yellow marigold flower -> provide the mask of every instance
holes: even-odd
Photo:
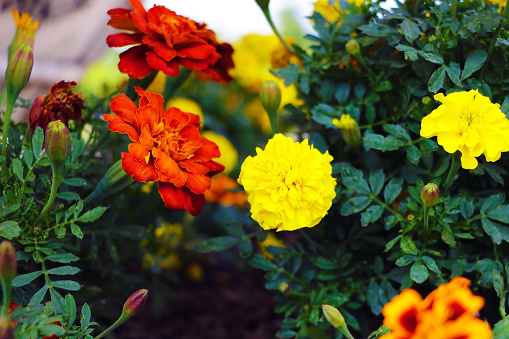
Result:
[[[263,255],[266,259],[271,260],[273,260],[274,256],[273,254],[267,251],[267,247],[273,246],[276,247],[287,248],[284,242],[276,236],[273,232],[269,231],[265,240],[261,242],[258,242],[259,250],[261,255]]]
[[[230,141],[225,137],[213,131],[206,131],[201,133],[201,136],[215,143],[219,148],[221,154],[219,158],[213,159],[217,162],[225,167],[224,172],[229,173],[237,167],[238,159],[238,153],[236,149]]]
[[[361,143],[361,136],[360,129],[356,121],[348,114],[343,114],[340,119],[336,118],[332,120],[332,124],[340,129],[343,137],[345,141],[350,147],[354,148],[358,147]]]
[[[278,231],[291,230],[315,226],[327,213],[332,204],[332,200],[335,196],[336,180],[331,176],[332,170],[331,163],[333,159],[327,151],[324,155],[308,144],[307,138],[301,142],[294,142],[291,137],[286,137],[281,134],[277,134],[269,140],[264,150],[256,148],[257,155],[253,157],[247,157],[242,165],[238,181],[248,194],[248,200],[251,205],[252,218],[258,222],[265,230],[274,229]]]
[[[489,324],[480,319],[476,315],[484,305],[483,297],[473,295],[469,288],[470,281],[462,277],[455,277],[448,283],[440,285],[423,300],[419,293],[412,289],[407,289],[403,291],[383,307],[384,325],[390,328],[392,331],[379,339],[451,339],[455,338],[474,339],[492,339],[492,332]]]
[[[167,78],[167,75],[165,74],[161,71],[157,72],[156,76],[147,88],[146,90],[150,92],[154,92],[157,93],[162,94],[164,90]]]
[[[333,23],[341,19],[339,0],[335,0],[334,5],[334,6],[329,5],[329,0],[317,0],[314,5],[314,11],[320,13],[326,21]]]
[[[509,151],[509,121],[500,109],[500,105],[491,103],[490,99],[482,95],[476,90],[457,92],[445,96],[441,93],[434,96],[435,100],[439,101],[443,104],[422,119],[420,134],[426,138],[437,136],[437,143],[442,146],[447,153],[454,153],[459,150],[462,154],[461,159],[461,164],[464,169],[475,169],[478,164],[476,157],[484,154],[487,161],[492,162],[496,161],[501,157],[501,153]]]
[[[166,109],[170,107],[174,107],[178,108],[183,112],[192,113],[198,115],[200,118],[200,127],[203,128],[205,121],[204,114],[200,105],[195,101],[187,98],[181,97],[176,97],[170,99],[166,104]]]
[[[32,22],[32,18],[29,14],[25,12],[21,14],[16,8],[11,10],[17,29],[15,35],[10,45],[8,50],[8,54],[9,58],[15,51],[23,45],[28,45],[33,49],[34,38],[35,40],[36,31],[39,25],[40,21],[36,20]]]

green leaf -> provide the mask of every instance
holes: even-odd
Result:
[[[369,186],[363,177],[363,172],[359,170],[351,168],[346,170],[342,172],[341,181],[343,185],[352,190],[361,193],[365,194],[369,194],[370,192]]]
[[[265,270],[278,270],[278,268],[276,265],[269,261],[259,254],[255,254],[248,262],[253,267]]]
[[[16,221],[9,220],[1,223],[0,224],[0,237],[2,237],[8,240],[12,240],[13,238],[17,237],[21,234],[22,230]]]
[[[200,253],[204,253],[216,251],[226,250],[234,246],[243,240],[236,237],[230,236],[223,236],[204,240],[201,243],[194,246],[194,249]]]
[[[290,338],[294,338],[298,333],[292,330],[286,329],[288,330],[282,330],[277,332],[276,335],[277,338],[287,339]]]
[[[343,104],[347,101],[350,94],[350,86],[348,83],[344,82],[340,82],[336,88],[336,90],[334,96],[338,102],[339,104]]]
[[[509,227],[501,225],[497,223],[492,222],[488,219],[486,218],[482,218],[484,219],[481,219],[482,226],[485,232],[492,238],[493,242],[497,244],[501,244],[503,240],[504,241],[509,242]]]
[[[77,200],[81,199],[80,198],[79,194],[75,192],[60,192],[62,193],[57,193],[57,197],[60,199],[68,201]]]
[[[58,239],[60,239],[64,238],[66,234],[66,230],[65,226],[61,225],[54,229],[56,235]]]
[[[372,191],[374,195],[378,195],[383,187],[385,179],[385,176],[382,168],[377,170],[371,170],[371,172],[369,178],[369,183]]]
[[[429,53],[427,53],[423,51],[418,51],[419,55],[420,55],[426,60],[433,63],[438,64],[443,64],[444,62],[444,60],[442,56],[440,55]]]
[[[496,339],[509,339],[509,317],[506,317],[496,323],[493,329],[493,338]]]
[[[58,314],[63,314],[65,311],[65,300],[61,294],[53,288],[51,288],[50,291],[51,300],[55,309],[55,313]]]
[[[340,213],[345,216],[354,214],[358,213],[362,211],[367,207],[369,206],[372,200],[369,196],[357,196],[348,200],[346,203],[342,204],[341,208]]]
[[[428,271],[427,267],[422,263],[424,262],[417,260],[419,261],[414,262],[410,270],[410,278],[414,281],[418,283],[421,283],[425,281],[428,277]]]
[[[29,305],[37,305],[41,303],[48,289],[48,285],[46,284],[41,288],[34,294],[30,300]]]
[[[432,271],[438,274],[442,273],[436,264],[436,263],[434,259],[428,256],[422,256],[422,260],[427,267]]]
[[[421,153],[419,149],[414,145],[409,145],[411,146],[407,147],[407,160],[413,164],[416,165],[418,165],[421,155]]]
[[[12,282],[14,288],[15,287],[19,287],[24,286],[30,283],[38,277],[44,272],[40,271],[36,271],[31,273],[23,274],[19,275],[14,278]]]
[[[368,134],[363,138],[363,142],[364,146],[376,149],[383,151],[392,151],[397,150],[403,146],[407,145],[407,142],[398,138],[392,136],[384,137],[378,134]]]
[[[84,140],[76,140],[72,145],[71,158],[71,162],[75,162],[82,153],[83,152],[85,147],[85,143]]]
[[[409,141],[411,140],[411,138],[406,130],[401,126],[393,124],[384,124],[383,129],[384,127],[384,130],[393,135],[400,138],[405,139]]]
[[[251,240],[246,240],[240,243],[238,248],[239,250],[239,254],[242,259],[246,259],[250,257],[252,255],[253,251],[253,246]]]
[[[104,212],[106,211],[107,207],[99,206],[93,209],[88,211],[79,217],[76,221],[88,223],[88,222],[92,222],[101,217]]]
[[[33,154],[37,160],[41,155],[42,147],[44,140],[44,132],[41,127],[37,126],[35,131],[32,137],[32,144]]]
[[[405,266],[417,260],[417,256],[413,255],[404,255],[401,257],[395,262],[397,266],[401,266],[399,267]]]
[[[392,178],[386,186],[384,192],[384,199],[386,203],[390,203],[395,200],[402,190],[403,180],[402,178]]]
[[[48,270],[49,275],[50,274],[59,275],[73,275],[79,272],[80,270],[79,268],[71,266],[60,266],[62,267],[58,267]]]
[[[2,207],[4,208],[0,210],[0,218],[2,218],[14,212],[18,211],[21,206],[20,204],[14,204],[12,205],[7,205]]]
[[[325,270],[332,270],[337,268],[337,266],[333,261],[322,257],[318,257],[315,261],[314,259],[314,265],[319,268]]]
[[[76,318],[76,304],[74,299],[72,295],[71,294],[67,294],[65,298],[65,302],[66,306],[65,308],[67,312],[66,314],[66,318],[67,328],[71,328]]]
[[[16,174],[16,175],[20,181],[23,181],[23,166],[21,160],[17,158],[16,158],[12,160],[12,166],[14,174]]]
[[[469,54],[465,63],[464,69],[461,75],[461,80],[463,81],[476,71],[480,69],[486,60],[487,58],[487,54],[484,50],[478,49]]]
[[[428,90],[433,93],[435,93],[443,87],[443,85],[445,78],[445,69],[443,66],[438,69],[432,74],[428,83]]]
[[[404,34],[407,41],[411,43],[417,38],[421,35],[421,33],[419,25],[412,20],[410,19],[406,19],[399,25],[401,29],[403,34]]]
[[[382,310],[382,306],[380,302],[380,286],[373,280],[371,280],[368,286],[367,292],[366,293],[366,297],[371,310],[375,315],[380,314],[381,310]]]
[[[384,252],[388,252],[399,240],[400,242],[400,240],[402,236],[400,235],[397,236],[397,237],[388,242],[387,243]]]
[[[405,235],[401,237],[400,244],[401,249],[403,253],[407,254],[416,255],[418,254],[418,250],[415,244],[412,240],[410,236],[406,235]]]
[[[449,65],[445,66],[445,67],[447,74],[453,83],[459,87],[462,87],[460,77],[461,71],[460,66],[456,63],[452,62]]]
[[[361,214],[361,222],[362,226],[366,226],[371,223],[375,222],[382,216],[384,209],[382,206],[378,205],[374,206],[370,206],[366,211]]]
[[[77,282],[69,280],[59,280],[61,281],[56,281],[52,282],[52,286],[57,288],[66,289],[64,290],[78,291],[81,287]]]
[[[72,234],[76,236],[77,238],[82,239],[83,237],[83,233],[80,227],[77,225],[73,223],[71,223],[70,226]]]
[[[503,203],[505,198],[504,194],[495,194],[488,197],[488,198],[484,200],[481,206],[480,213],[482,214],[486,214],[492,211],[498,207]]]
[[[63,183],[68,185],[71,186],[79,187],[83,187],[87,185],[87,181],[85,179],[79,178],[67,178],[63,180]]]
[[[82,328],[86,328],[89,326],[91,315],[91,311],[89,306],[86,302],[82,307],[81,311],[82,315],[81,316],[81,321],[80,323]]]
[[[498,207],[498,208],[486,214],[491,219],[493,219],[501,222],[507,224],[509,224],[509,205],[504,205]]]
[[[49,260],[54,262],[65,263],[70,263],[70,262],[79,260],[79,257],[75,256],[74,254],[68,253],[64,253],[60,254],[56,254],[48,256],[44,259]]]
[[[460,209],[461,215],[466,219],[473,215],[474,209],[474,207],[471,200],[470,202],[468,199],[464,199],[461,205],[460,204]]]

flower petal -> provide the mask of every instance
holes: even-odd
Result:
[[[191,214],[191,215],[196,216],[201,212],[205,203],[205,198],[203,194],[194,194],[186,187],[179,188],[170,183],[159,182],[158,189],[159,187],[159,192],[166,206],[171,209],[178,210],[185,210]]]
[[[153,181],[157,180],[157,174],[152,161],[147,164],[143,164],[135,159],[131,153],[123,152],[122,155],[122,166],[125,172],[133,177],[134,180],[141,182]]]
[[[108,129],[113,132],[118,132],[123,134],[127,134],[131,140],[136,142],[139,141],[139,135],[135,128],[131,124],[127,123],[122,119],[118,116],[113,114],[104,114],[103,120],[109,122]]]
[[[138,129],[138,125],[136,123],[136,112],[138,108],[135,103],[124,94],[120,94],[122,95],[118,95],[111,100],[110,108],[113,113],[117,114],[120,118],[129,123],[132,124],[135,129]]]
[[[207,176],[201,175],[197,175],[190,173],[188,173],[188,177],[185,185],[194,193],[197,194],[203,194],[206,190],[210,188],[211,182],[210,178]]]
[[[108,46],[111,47],[121,47],[133,45],[138,45],[142,43],[142,37],[140,34],[118,33],[117,34],[113,34],[108,36],[106,40]]]
[[[147,64],[152,68],[162,71],[166,75],[174,77],[179,75],[180,69],[178,64],[175,59],[169,60],[171,61],[166,61],[163,59],[153,51],[147,52],[146,60]]]
[[[152,67],[150,67],[146,60],[146,55],[148,51],[148,46],[141,45],[129,49],[120,54],[120,61],[118,65],[120,72],[126,74],[130,77],[140,79],[155,71]]]
[[[132,143],[128,145],[128,147],[129,153],[132,155],[133,159],[134,159],[144,164],[148,164],[150,157],[150,152],[139,143]]]

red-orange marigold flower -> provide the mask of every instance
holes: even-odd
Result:
[[[81,114],[83,108],[84,110],[84,99],[82,98],[80,93],[73,93],[72,89],[77,83],[73,81],[68,82],[64,81],[60,81],[52,86],[50,92],[45,96],[36,98],[30,110],[29,119],[30,129],[33,134],[37,126],[39,126],[45,131],[48,124],[52,121],[60,120],[68,127],[68,120],[76,120],[83,121]]]
[[[225,174],[221,174],[214,177],[211,181],[211,185],[210,189],[205,192],[206,201],[214,203],[218,203],[224,206],[235,206],[239,208],[245,207],[247,200],[246,194],[241,188],[237,181]]]
[[[109,47],[135,46],[120,54],[119,70],[133,78],[143,78],[154,71],[161,71],[168,76],[178,76],[180,66],[193,70],[200,79],[210,77],[217,82],[228,82],[232,80],[227,70],[233,67],[232,54],[233,50],[230,44],[226,43],[219,44],[213,31],[206,28],[206,24],[201,24],[179,15],[163,6],[155,6],[147,11],[139,0],[129,0],[134,10],[118,8],[107,11],[111,18],[107,24],[114,28],[129,31],[133,33],[119,33],[108,36],[106,41]]]
[[[211,182],[210,177],[223,170],[224,166],[211,160],[220,156],[220,151],[216,144],[199,135],[200,120],[198,115],[184,112],[177,108],[171,107],[164,111],[163,97],[156,93],[147,92],[140,88],[135,87],[139,100],[139,107],[124,94],[113,97],[110,108],[114,114],[105,114],[103,119],[109,122],[108,127],[111,131],[127,134],[133,142],[128,147],[129,152],[122,153],[122,166],[125,172],[130,175],[138,182],[158,181],[159,192],[166,206],[171,209],[184,210],[195,216],[201,211],[205,202],[204,192],[210,188]]]

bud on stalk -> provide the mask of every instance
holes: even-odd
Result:
[[[14,330],[12,326],[11,325],[10,320],[9,318],[5,316],[1,316],[0,319],[0,339],[14,339]]]
[[[267,113],[269,117],[272,128],[273,134],[277,133],[277,112],[279,108],[281,101],[281,90],[278,84],[273,80],[268,80],[270,81],[265,81],[260,90],[259,94],[262,105]]]
[[[10,303],[10,299],[12,286],[12,280],[16,277],[17,262],[17,258],[16,251],[13,245],[9,241],[5,240],[0,243],[0,280],[2,285],[3,297],[3,304],[1,312],[1,316],[7,317]]]
[[[144,289],[141,289],[131,295],[124,304],[122,314],[125,314],[131,317],[133,316],[139,311],[146,301],[148,297],[148,290]]]
[[[345,337],[349,339],[353,339],[353,337],[350,333],[347,325],[344,318],[338,309],[334,307],[329,305],[323,304],[322,306],[322,310],[325,317],[330,324],[341,332]]]
[[[355,149],[359,147],[361,143],[361,136],[360,129],[356,121],[348,114],[343,114],[340,119],[336,119],[336,118],[332,120],[332,124],[340,129],[344,140],[351,148]]]
[[[423,187],[421,191],[421,199],[424,206],[430,207],[434,206],[437,202],[439,195],[439,189],[437,185],[433,183],[429,183]]]
[[[28,45],[23,45],[15,51],[13,53],[9,60],[5,75],[7,98],[15,101],[21,91],[27,84],[30,77],[33,65],[33,57],[32,48]]]
[[[45,149],[54,169],[56,170],[60,170],[64,167],[65,162],[71,153],[71,136],[69,131],[66,125],[59,120],[49,123],[46,130],[45,141]]]

